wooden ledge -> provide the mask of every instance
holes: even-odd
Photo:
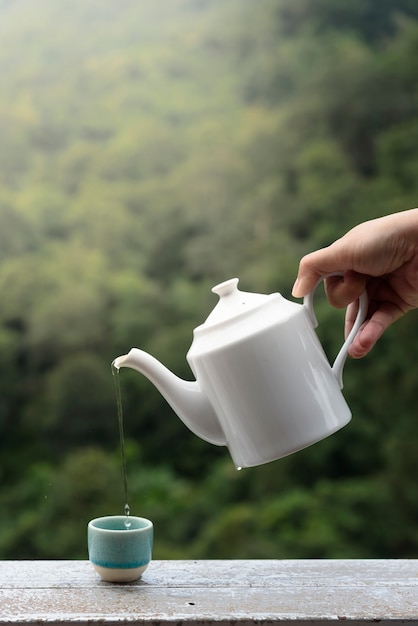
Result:
[[[242,626],[264,623],[288,622],[303,626],[350,620],[350,626],[380,621],[381,625],[418,623],[418,560],[216,560],[210,561],[153,561],[139,582],[127,584],[103,583],[87,561],[0,561],[0,624],[102,624],[109,625],[125,623],[180,626],[184,623],[192,625],[238,624]]]

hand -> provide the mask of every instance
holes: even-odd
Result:
[[[358,297],[366,288],[369,299],[369,308],[367,317],[350,347],[349,354],[358,359],[369,352],[386,329],[408,311],[418,307],[418,208],[359,224],[330,246],[307,255],[301,260],[298,275],[292,292],[295,297],[302,297],[312,290],[319,279],[325,274],[336,271],[345,272],[343,277],[333,277],[325,279],[325,287],[328,300],[334,306],[338,308],[348,307],[346,313],[345,336],[350,332],[356,317],[358,308]]]

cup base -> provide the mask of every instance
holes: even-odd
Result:
[[[131,568],[113,568],[105,567],[92,563],[93,567],[104,581],[109,582],[116,582],[120,583],[131,582],[138,580],[147,568],[148,564],[139,567]]]

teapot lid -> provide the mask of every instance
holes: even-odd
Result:
[[[213,287],[211,291],[219,296],[219,301],[202,326],[207,327],[226,321],[245,311],[255,308],[265,303],[270,297],[265,295],[240,291],[238,287],[239,278],[232,278]]]

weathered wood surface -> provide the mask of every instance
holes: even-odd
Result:
[[[127,584],[103,583],[87,561],[0,561],[0,624],[100,624],[111,625],[124,623],[181,626],[184,622],[191,626],[217,624],[236,624],[240,626],[287,621],[300,626],[325,624],[334,621],[350,621],[350,626],[378,621],[382,624],[418,624],[418,560],[238,560],[234,561],[153,561],[139,582]]]

